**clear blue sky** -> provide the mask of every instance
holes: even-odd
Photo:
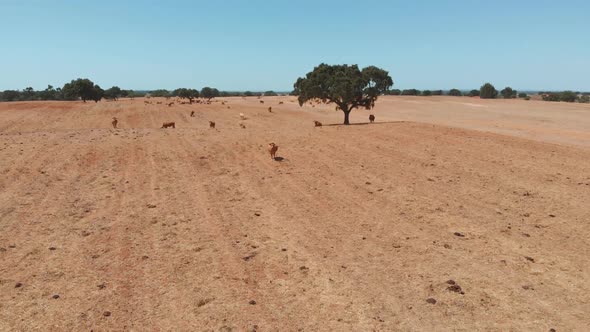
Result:
[[[86,77],[105,88],[115,85],[129,89],[145,89],[212,86],[224,90],[291,90],[294,81],[320,63],[376,65],[389,71],[397,88],[439,89],[460,88],[477,88],[488,80],[500,88],[508,85],[517,89],[590,90],[590,0],[546,0],[447,1],[439,0],[324,1],[320,0],[180,1],[96,1],[0,0],[0,89],[45,88],[49,83],[59,87],[73,78]]]

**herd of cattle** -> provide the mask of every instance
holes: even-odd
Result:
[[[274,143],[269,143],[268,150],[270,155],[273,160],[276,160],[276,153],[278,150],[278,145]],[[161,128],[175,128],[175,122],[164,122]],[[114,129],[117,129],[118,121],[117,117],[112,117],[112,125]],[[322,127],[322,122],[313,120],[315,127]],[[373,123],[375,120],[375,116],[370,113],[369,118],[370,123]],[[199,100],[195,103],[204,104],[211,104],[211,101],[201,101]],[[215,121],[209,121],[209,127],[215,129]],[[239,114],[241,120],[247,120],[243,112]],[[144,105],[153,104],[153,101],[144,101]],[[169,107],[174,106],[174,102],[170,102],[166,104]],[[191,111],[190,117],[195,117],[195,111]],[[239,123],[240,127],[244,129],[246,128],[243,123]],[[268,112],[272,113],[272,107],[268,107]],[[260,100],[260,104],[264,104],[264,100]],[[156,104],[163,104],[159,100]],[[185,104],[185,102],[180,102],[181,104]],[[225,105],[225,102],[220,102],[224,105]],[[279,105],[283,104],[282,100]]]

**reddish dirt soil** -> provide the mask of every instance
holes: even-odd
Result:
[[[443,97],[386,97],[377,102],[376,124],[341,126],[343,115],[331,106],[298,106],[292,97],[232,99],[207,105],[145,105],[142,99],[98,103],[66,102],[0,103],[0,330],[271,331],[549,331],[586,331],[590,329],[590,112],[588,105]],[[354,110],[351,122],[367,123],[369,111]],[[276,142],[281,161],[272,161],[267,150],[268,142]],[[160,129],[163,122],[175,121],[177,129]],[[119,129],[111,129],[111,117],[119,117]],[[314,129],[313,120],[324,122],[324,127]],[[208,120],[216,121],[216,129],[209,129]]]

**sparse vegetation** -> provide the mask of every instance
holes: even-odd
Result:
[[[428,90],[424,90],[422,93],[422,96],[432,96],[432,91]]]
[[[388,72],[382,69],[372,66],[360,70],[357,65],[333,65],[321,64],[316,67],[304,77],[298,79],[294,85],[294,89],[298,94],[298,101],[301,106],[306,102],[310,100],[318,100],[324,103],[333,103],[337,105],[337,108],[344,112],[344,124],[349,125],[349,115],[352,109],[361,107],[367,109],[373,108],[378,97],[388,91],[393,84],[393,81]]]

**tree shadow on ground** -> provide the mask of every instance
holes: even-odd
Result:
[[[346,126],[365,125],[380,125],[385,124],[404,123],[408,121],[386,121],[384,122],[376,122],[372,123],[368,122],[352,123],[348,124],[350,125],[341,124],[343,123],[331,124],[323,124],[323,126]]]
[[[278,156],[274,158],[274,162],[275,161],[281,162],[285,160],[283,157],[278,157]]]

